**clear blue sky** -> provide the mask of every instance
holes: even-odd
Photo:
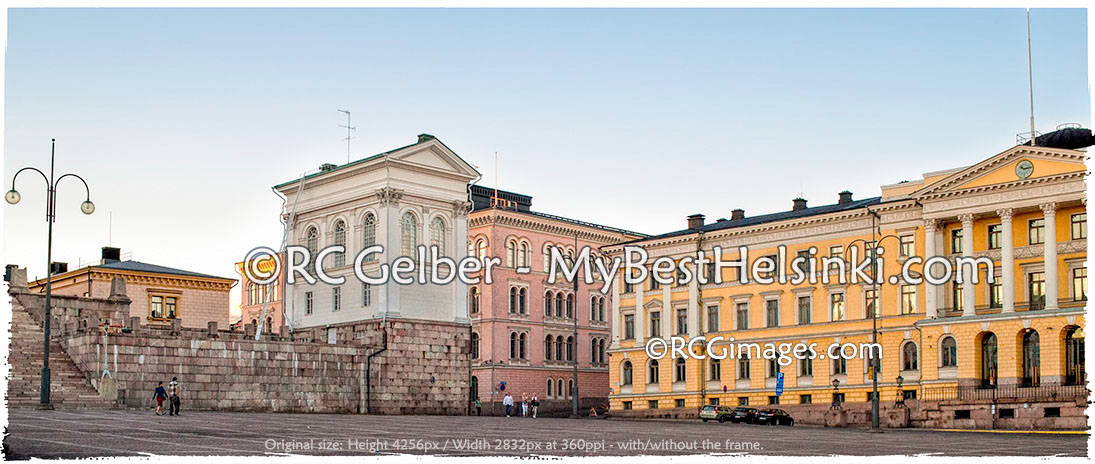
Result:
[[[114,211],[112,243],[142,261],[227,276],[249,248],[280,242],[279,201],[269,188],[326,162],[345,162],[341,108],[352,110],[357,131],[352,150],[358,158],[410,143],[421,131],[436,135],[494,182],[493,152],[501,154],[500,187],[533,195],[536,210],[652,233],[680,229],[687,213],[705,213],[711,221],[740,206],[750,215],[786,210],[801,190],[812,205],[835,203],[837,191],[850,188],[858,198],[877,195],[880,185],[918,177],[923,172],[971,164],[1013,146],[1016,133],[1029,130],[1024,10],[774,9],[737,10],[219,9],[10,9],[6,62],[5,190],[15,169],[27,165],[47,167],[50,137],[58,138],[58,171],[79,173],[89,181],[98,211],[88,218],[79,213],[82,186],[62,185],[55,239],[55,261],[93,260],[107,240],[108,213]],[[1032,10],[1036,119],[1043,133],[1066,121],[1091,126],[1085,10]],[[45,251],[42,183],[28,176],[19,180],[24,202],[4,207],[5,262],[30,266],[31,275],[43,273]]]

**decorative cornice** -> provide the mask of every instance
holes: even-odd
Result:
[[[571,225],[543,217],[517,213],[506,214],[505,210],[493,209],[488,209],[470,213],[468,223],[469,231],[474,228],[495,225],[511,227],[531,231],[571,238],[577,236],[579,240],[591,242],[595,244],[602,245],[618,243],[629,238],[618,234],[603,232],[592,232],[592,230]],[[474,233],[469,232],[469,236]]]

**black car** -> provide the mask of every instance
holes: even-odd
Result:
[[[754,423],[758,412],[758,410],[754,408],[744,407],[736,407],[729,418],[732,423],[738,423],[742,422],[749,423]]]
[[[793,426],[794,420],[790,414],[781,409],[767,409],[757,412],[754,423],[758,424],[777,425],[782,425]]]

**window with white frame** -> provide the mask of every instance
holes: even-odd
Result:
[[[831,320],[834,321],[841,321],[845,320],[846,313],[845,302],[845,296],[843,292],[835,292],[830,294],[829,301]]]
[[[411,212],[407,212],[403,214],[401,222],[401,255],[409,257],[417,261],[416,247],[418,243],[418,222],[416,216]]]
[[[362,223],[362,249],[366,248],[376,244],[376,226],[377,224],[376,217],[371,211],[365,214]]]
[[[335,223],[334,230],[334,245],[345,247],[346,245],[346,237],[347,229],[345,221],[339,220]],[[346,257],[346,252],[334,253],[333,260],[333,267],[341,267],[345,265]]]

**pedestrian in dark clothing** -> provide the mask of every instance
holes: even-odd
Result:
[[[162,415],[163,413],[162,407],[164,401],[167,397],[167,393],[163,385],[162,381],[158,383],[158,387],[155,389],[153,397],[156,402],[156,415]]]
[[[475,406],[477,413],[478,416],[481,416],[482,408],[480,399],[477,398],[475,401]]]
[[[173,377],[171,382],[168,385],[168,391],[170,396],[169,403],[169,415],[177,416],[179,415],[180,399],[179,394],[180,392],[177,377]]]

